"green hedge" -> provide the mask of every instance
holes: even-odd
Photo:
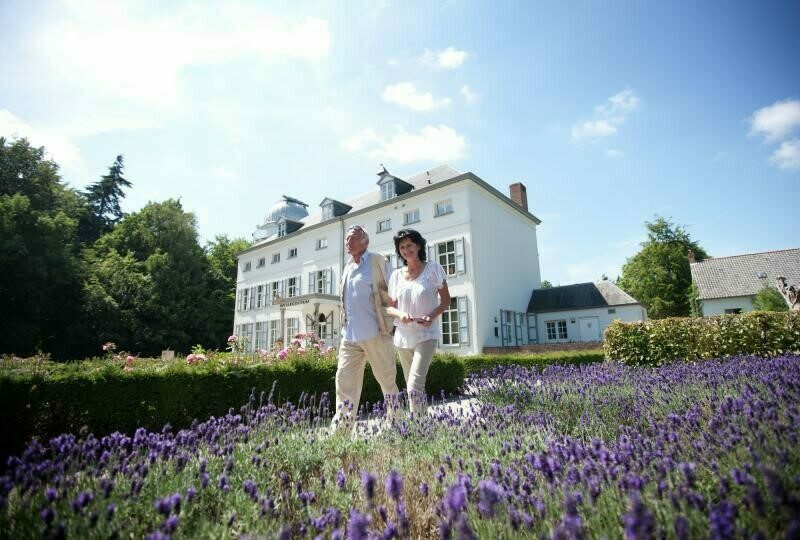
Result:
[[[106,360],[97,360],[64,364],[42,361],[13,362],[5,360],[0,363],[0,433],[0,458],[4,464],[6,455],[20,452],[25,442],[35,435],[44,440],[65,432],[77,432],[83,425],[99,436],[117,431],[130,433],[139,427],[157,431],[167,423],[177,428],[189,426],[193,420],[222,415],[246,402],[252,390],[268,394],[274,386],[273,402],[298,401],[303,394],[320,396],[326,391],[334,401],[336,364],[325,359],[297,360],[278,363],[250,363],[212,362],[190,366],[181,361],[166,362],[136,359],[135,369],[127,372],[122,369],[123,363]],[[579,352],[532,355],[459,357],[451,354],[437,354],[429,370],[426,388],[429,395],[452,394],[458,391],[468,373],[512,363],[533,366],[542,366],[554,363],[582,363],[602,361],[602,351]],[[382,398],[380,388],[367,366],[361,402],[375,403]],[[397,372],[398,387],[405,388],[402,370],[398,363]]]
[[[787,352],[800,351],[800,312],[749,312],[744,314],[696,318],[671,318],[630,323],[616,321],[607,328],[605,334],[605,356],[627,364],[640,365],[659,365],[679,359],[691,360],[713,358],[742,354],[755,354],[765,356],[773,356]]]

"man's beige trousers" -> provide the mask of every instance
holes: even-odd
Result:
[[[396,406],[398,390],[396,382],[396,366],[395,349],[390,336],[379,335],[371,339],[359,342],[350,342],[342,338],[338,353],[338,365],[336,377],[336,412],[331,425],[337,429],[351,429],[357,415],[363,383],[365,364],[369,362],[373,373],[382,390],[386,402],[387,414],[391,412],[392,405]]]

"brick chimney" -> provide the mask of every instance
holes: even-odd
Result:
[[[696,263],[696,259],[695,254],[692,249],[688,250],[687,256],[690,263]]]
[[[527,193],[525,185],[520,182],[509,185],[510,194],[510,198],[519,206],[524,210],[528,211]]]

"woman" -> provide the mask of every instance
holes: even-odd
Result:
[[[393,272],[388,287],[391,305],[386,312],[395,317],[394,343],[398,350],[407,386],[411,411],[417,415],[425,413],[427,403],[424,392],[427,374],[437,342],[442,337],[437,318],[450,306],[450,297],[445,272],[441,265],[433,261],[426,261],[426,241],[416,230],[402,229],[393,238],[397,254],[404,263],[404,267]]]

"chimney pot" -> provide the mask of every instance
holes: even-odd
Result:
[[[528,211],[527,193],[525,185],[520,182],[509,185],[510,197],[518,206],[520,206],[523,210]]]
[[[692,249],[688,250],[687,256],[690,263],[695,263],[696,261],[695,253],[694,253]]]

